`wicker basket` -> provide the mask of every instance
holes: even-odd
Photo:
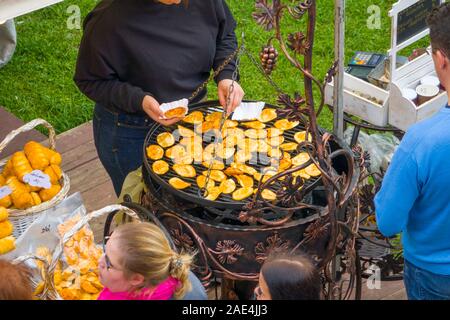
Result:
[[[13,209],[9,210],[9,219],[14,227],[14,236],[17,238],[38,218],[43,211],[53,207],[67,197],[70,187],[70,181],[68,176],[63,172],[62,177],[60,182],[62,187],[59,193],[49,201],[44,202],[39,205],[23,210]],[[10,132],[0,144],[0,154],[17,135],[31,130],[40,125],[45,126],[49,132],[50,149],[55,150],[55,142],[56,134],[54,128],[46,121],[42,119],[35,119],[19,128]],[[8,159],[0,160],[0,170],[2,170]]]
[[[41,293],[36,297],[40,300],[56,300],[60,299],[57,294],[53,282],[53,276],[49,272],[49,265],[46,259],[36,255],[30,254],[29,255],[21,256],[12,261],[13,264],[18,264],[23,263],[29,260],[40,260],[43,264],[43,271],[40,275],[40,279],[38,279],[33,275],[30,280],[33,290],[36,290],[37,286],[42,282],[44,283],[44,287]]]
[[[81,218],[69,231],[67,231],[57,247],[56,247],[52,257],[52,260],[49,266],[48,270],[48,274],[53,276],[49,277],[53,280],[54,271],[57,265],[58,261],[62,260],[63,256],[64,248],[65,243],[69,240],[93,219],[97,218],[115,211],[120,211],[136,221],[141,222],[141,220],[136,212],[127,207],[120,205],[111,205],[90,213]],[[49,281],[48,285],[50,289],[49,291],[51,294],[50,299],[63,300],[54,288],[52,281]]]

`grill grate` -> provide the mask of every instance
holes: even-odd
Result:
[[[192,166],[196,169],[196,177],[192,178],[180,177],[173,171],[172,167],[173,163],[171,159],[165,156],[161,159],[170,164],[170,170],[165,174],[160,176],[153,172],[152,165],[155,161],[147,158],[145,150],[148,146],[154,144],[158,145],[156,138],[160,133],[167,132],[171,133],[176,129],[179,124],[194,131],[194,125],[182,122],[172,126],[166,127],[156,123],[152,126],[146,138],[144,146],[144,164],[153,181],[157,183],[173,194],[187,200],[201,205],[206,207],[227,208],[235,210],[239,210],[247,203],[251,202],[253,195],[241,201],[236,201],[232,199],[232,194],[222,194],[214,201],[207,200],[201,197],[196,180],[197,176],[208,169],[200,163],[195,163],[198,159],[194,159]],[[190,107],[188,111],[201,111],[204,115],[223,110],[215,104],[203,104],[202,106],[194,107]],[[178,177],[192,185],[182,190],[178,190],[174,188],[168,183],[169,179],[174,177]],[[295,142],[294,135],[296,132],[306,130],[299,125],[293,129],[283,132],[284,139],[283,143],[291,142]],[[258,162],[254,164],[246,162],[247,165],[255,169],[259,172],[264,167],[268,167],[271,158],[267,157],[267,163],[262,161],[261,157],[257,157]],[[304,186],[306,187],[319,183],[320,177],[315,178],[311,177],[311,179],[307,180]],[[280,188],[280,182],[275,182],[268,188],[275,192]],[[266,127],[273,127],[278,118],[266,123]],[[203,148],[214,141],[203,141]],[[277,108],[277,107],[266,103],[266,108]],[[254,179],[254,189],[258,186],[258,182]],[[238,127],[244,130],[249,128],[239,125]],[[252,153],[253,157],[256,157],[258,153]]]

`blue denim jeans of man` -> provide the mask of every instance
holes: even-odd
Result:
[[[405,260],[404,269],[404,282],[407,294],[409,300],[450,300],[450,275],[439,275],[422,269]]]
[[[128,173],[135,170],[143,164],[143,148],[145,139],[150,127],[154,122],[149,118],[141,116],[122,113],[115,113],[98,104],[97,103],[94,110],[93,123],[94,139],[99,158],[102,164],[106,170],[112,181],[116,195],[119,196],[125,179]]]

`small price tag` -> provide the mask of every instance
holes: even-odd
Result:
[[[46,174],[44,173],[40,170],[35,170],[30,173],[26,175],[23,177],[23,181],[34,187],[38,187],[46,189],[49,189],[51,186],[50,177]]]
[[[11,188],[7,186],[2,186],[4,187],[0,187],[0,199],[1,199],[11,194],[12,193],[12,189]]]

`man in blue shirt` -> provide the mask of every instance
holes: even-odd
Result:
[[[407,293],[409,299],[450,299],[450,137],[450,109],[448,105],[432,117],[413,125],[405,135],[394,156],[383,181],[382,188],[375,197],[376,215],[379,230],[388,237],[402,232],[405,262],[404,281]],[[450,96],[450,3],[446,3],[433,11],[428,18],[433,58],[437,75],[442,85]]]

